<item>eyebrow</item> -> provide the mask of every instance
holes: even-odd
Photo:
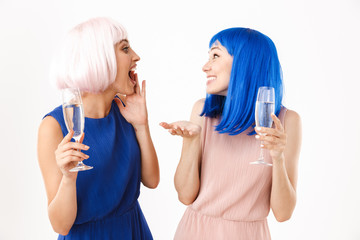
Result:
[[[129,44],[129,40],[125,39],[122,40],[118,43],[121,44],[123,42],[125,42]]]
[[[217,49],[222,51],[222,49],[216,46],[213,46],[208,52],[209,54],[212,50]]]

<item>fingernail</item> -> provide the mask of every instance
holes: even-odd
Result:
[[[256,130],[260,131],[261,129],[261,127],[256,127]]]
[[[262,148],[265,146],[262,144],[259,146]]]
[[[87,149],[91,148],[88,146],[83,147],[86,149]]]
[[[90,157],[87,155],[84,157],[87,159]]]
[[[256,135],[255,138],[258,139],[261,137],[258,135]]]

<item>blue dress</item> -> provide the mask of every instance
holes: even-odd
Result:
[[[141,167],[140,151],[134,130],[131,124],[127,122],[121,114],[116,103],[113,100],[110,112],[105,118],[97,119],[85,118],[85,135],[83,143],[91,148],[84,152],[89,155],[89,159],[85,160],[84,164],[95,167],[87,171],[78,172],[76,184],[77,198],[77,215],[74,224],[67,236],[59,235],[58,239],[85,240],[105,240],[109,239],[134,240],[144,240],[153,239],[150,231],[137,200],[140,193]],[[56,119],[60,125],[64,136],[68,133],[63,116],[62,107],[59,106],[45,116],[50,115]]]

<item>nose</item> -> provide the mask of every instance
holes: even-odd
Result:
[[[137,55],[135,51],[133,51],[133,61],[136,62],[140,60],[140,57]]]
[[[204,66],[202,67],[202,71],[206,72],[210,70],[211,68],[209,62],[210,61],[206,62]]]

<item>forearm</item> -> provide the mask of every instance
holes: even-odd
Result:
[[[286,168],[284,155],[278,160],[273,162],[272,190],[271,191],[271,207],[275,217],[280,222],[288,220],[291,216],[296,204],[296,192],[288,176]]]
[[[48,207],[48,212],[50,221],[55,232],[63,235],[67,235],[71,228],[75,220],[77,213],[77,209],[76,186],[76,179],[74,180],[72,179],[70,180],[63,177],[60,184],[58,191],[55,197],[51,202]]]
[[[134,127],[135,129],[137,139],[140,147],[141,155],[141,175],[142,183],[147,187],[152,188],[156,188],[160,180],[159,167],[157,155],[152,141],[148,124],[142,126],[138,126]]]
[[[178,197],[180,201],[186,205],[191,204],[196,198],[198,194],[200,186],[200,165],[201,153],[200,138],[201,137],[197,136],[193,138],[184,138],[182,151],[181,158],[176,171],[174,180],[176,189],[178,193]]]

